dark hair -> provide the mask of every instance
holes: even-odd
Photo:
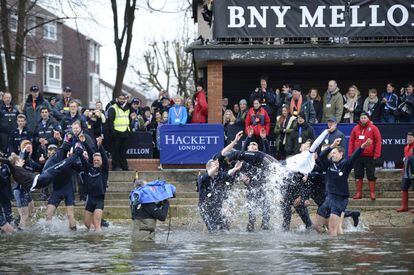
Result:
[[[78,120],[75,120],[71,125],[73,128],[73,125],[77,124],[78,125],[81,127],[82,127],[81,124],[82,123]]]
[[[378,94],[378,93],[377,89],[373,88],[371,88],[370,90],[369,88],[369,93],[372,93],[370,92],[374,93]]]
[[[406,88],[407,87],[411,86],[414,87],[414,82],[410,82],[406,84]]]
[[[389,85],[395,89],[395,85],[391,82],[387,83],[387,85]]]
[[[70,100],[69,105],[73,104],[71,103],[77,103],[75,104],[79,107],[80,104],[75,100]]]
[[[311,88],[308,93],[308,98],[311,98],[311,93],[314,89],[316,91],[317,95],[315,99],[315,100],[319,101],[323,100],[322,99],[319,93],[318,89],[314,88]]]
[[[268,82],[268,77],[266,76],[260,76],[260,81],[262,80],[266,80],[264,81]]]
[[[342,155],[345,151],[343,147],[341,146],[337,146],[333,147],[333,149],[337,149],[339,153],[342,153]]]
[[[44,106],[40,108],[40,112],[44,111],[42,110],[48,110],[46,111],[50,112],[49,108],[45,106]]]

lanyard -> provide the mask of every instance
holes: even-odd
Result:
[[[178,106],[179,112],[177,113],[175,106],[174,109],[173,108],[176,118],[179,117],[180,117],[182,109],[182,108],[179,107],[181,106]]]
[[[299,133],[299,137],[303,136],[302,135],[302,127],[299,127],[298,131]]]

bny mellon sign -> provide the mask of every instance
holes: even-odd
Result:
[[[330,37],[334,36],[359,37],[405,36],[414,36],[414,1],[402,0],[310,0],[293,1],[283,0],[278,1],[272,0],[219,0],[214,2],[214,38],[273,37]]]

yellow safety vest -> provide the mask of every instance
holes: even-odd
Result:
[[[123,132],[129,130],[129,117],[130,111],[129,109],[125,111],[122,109],[116,104],[112,105],[116,113],[114,123],[114,128],[116,131]]]

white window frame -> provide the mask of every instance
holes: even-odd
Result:
[[[95,60],[96,64],[98,64],[99,66],[100,62],[100,48],[97,44],[95,50]]]
[[[100,86],[99,75],[95,73],[91,73],[89,76],[89,90],[88,97],[90,105],[90,106],[94,106],[96,102],[100,100]]]
[[[36,74],[36,60],[34,59],[27,58],[26,62],[26,66],[27,70],[26,69],[27,74]],[[29,69],[29,62],[33,62],[33,69],[31,72]]]
[[[52,40],[57,40],[57,26],[56,22],[50,22],[44,25],[43,26],[43,36],[45,39]],[[50,29],[54,29],[54,32],[51,32]],[[53,34],[55,35],[52,35]]]
[[[90,39],[89,48],[89,58],[91,62],[95,61],[95,46],[93,41],[91,40]]]
[[[10,10],[9,26],[11,31],[16,32],[17,32],[18,24],[18,18],[17,14],[15,10]],[[12,20],[16,22],[15,24],[15,28],[12,28]]]
[[[59,93],[61,92],[62,82],[62,56],[54,55],[45,55],[44,66],[44,76],[43,74],[44,80],[44,84],[48,91],[50,92]],[[59,72],[58,78],[54,77],[50,77],[50,68],[51,64],[53,67],[53,71],[54,69],[53,75],[55,76],[56,72],[56,68],[59,67]],[[59,60],[59,64],[50,61],[51,58],[58,60]]]
[[[8,86],[8,84],[7,69],[5,57],[5,54],[3,53],[1,53],[1,61],[3,64],[3,72],[5,76],[5,84],[7,88]]]
[[[36,28],[33,27],[35,27],[37,23],[37,18],[34,16],[29,16],[27,21],[28,21],[27,25],[27,29],[29,29],[34,28],[30,31],[28,33],[29,36],[35,36],[36,34]]]

